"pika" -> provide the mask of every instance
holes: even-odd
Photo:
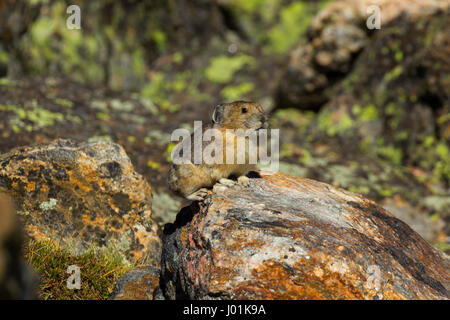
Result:
[[[248,136],[243,138],[246,144],[245,155],[245,161],[237,161],[237,151],[236,153],[238,135],[235,132],[243,131],[250,132],[268,128],[268,119],[262,108],[258,103],[243,101],[236,101],[234,102],[217,105],[214,109],[212,115],[212,123],[208,126],[202,129],[202,135],[208,129],[217,129],[223,139],[220,146],[223,150],[222,154],[223,160],[219,163],[207,164],[202,162],[201,164],[194,164],[191,155],[183,155],[183,160],[182,164],[177,164],[171,163],[169,170],[168,183],[169,187],[173,192],[190,200],[202,201],[208,193],[208,188],[213,187],[217,183],[229,186],[236,184],[230,177],[237,177],[238,184],[249,186],[249,178],[245,175],[256,168],[256,164],[249,160],[248,148],[249,142]],[[202,142],[202,150],[209,144],[219,143],[215,139],[210,142]],[[194,150],[194,132],[187,143],[191,143],[191,150]],[[173,151],[178,152],[182,147],[183,141]],[[227,154],[231,154],[230,158],[234,158],[233,162],[228,161]]]

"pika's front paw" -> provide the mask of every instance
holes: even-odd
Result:
[[[237,180],[238,180],[238,184],[242,185],[243,186],[249,186],[250,184],[250,180],[247,176],[243,175],[244,176],[239,176]]]
[[[208,189],[204,188],[202,188],[187,196],[186,198],[190,200],[197,201],[202,201],[206,198],[208,191]]]
[[[236,183],[235,181],[225,178],[220,178],[218,182],[223,185],[228,186],[226,187],[231,187],[235,185]]]

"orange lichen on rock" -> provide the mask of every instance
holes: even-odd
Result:
[[[18,210],[25,213],[20,215],[22,221],[29,236],[36,239],[49,238],[63,245],[70,243],[75,253],[80,253],[94,245],[100,248],[114,246],[131,262],[143,259],[146,264],[159,265],[160,240],[157,234],[157,225],[151,220],[151,188],[142,176],[136,173],[123,148],[116,144],[103,142],[87,143],[77,143],[67,140],[57,140],[49,144],[32,147],[17,148],[0,157],[0,189],[12,195],[18,206]]]
[[[313,180],[294,177],[278,173],[270,174],[259,172],[260,177],[251,179],[250,187],[236,185],[231,188],[218,188],[203,201],[184,208],[179,214],[174,224],[167,225],[164,230],[161,283],[165,298],[218,299],[449,299],[450,272],[450,261],[446,255],[431,246],[409,227],[373,202],[353,193]]]
[[[115,300],[152,300],[159,285],[159,270],[151,267],[140,267],[129,272],[122,276],[116,284],[110,299]]]

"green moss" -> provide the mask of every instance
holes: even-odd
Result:
[[[0,63],[6,63],[8,62],[10,58],[8,54],[4,51],[1,51],[0,49]],[[1,85],[1,81],[0,83]]]
[[[116,111],[123,112],[131,112],[134,110],[135,106],[132,102],[128,101],[123,101],[116,99],[114,99],[110,101],[111,109]]]
[[[300,37],[309,25],[313,15],[308,10],[308,4],[301,2],[293,2],[293,3],[283,8],[282,9],[280,15],[280,22],[268,32],[268,51],[276,53],[284,53],[291,49],[295,44],[299,42]]]
[[[394,139],[398,141],[403,141],[408,139],[409,133],[407,130],[403,130],[395,134]]]
[[[283,109],[276,110],[272,116],[272,120],[276,122],[277,121],[287,122],[299,128],[299,132],[303,132],[309,124],[313,123],[316,119],[316,114],[312,112],[303,112],[297,109],[293,108],[289,108]]]
[[[246,94],[250,92],[254,89],[254,85],[251,83],[246,82],[235,86],[231,86],[231,85],[224,88],[221,92],[222,97],[227,101],[233,101],[242,99]]]
[[[301,163],[303,163],[307,165],[311,162],[313,158],[311,154],[307,149],[303,148],[302,147],[302,151],[300,159],[299,159]]]
[[[158,169],[160,167],[160,163],[149,160],[147,163],[147,166],[153,169]]]
[[[377,188],[378,194],[383,197],[388,197],[392,196],[395,192],[395,190],[388,187],[389,186],[384,186],[384,188]]]
[[[403,72],[403,68],[401,65],[397,65],[391,70],[387,73],[385,75],[385,80],[389,82],[390,81],[394,80],[400,76]]]
[[[338,121],[334,122],[332,113],[326,110],[321,112],[318,117],[318,126],[319,130],[326,132],[328,136],[333,137],[339,134],[343,134],[344,133],[355,126],[355,122],[348,114],[344,114],[344,115],[340,117]]]
[[[46,109],[38,106],[36,100],[27,103],[26,106],[4,105],[0,105],[0,111],[6,111],[14,113],[15,117],[10,118],[9,121],[11,128],[16,132],[20,132],[22,128],[27,131],[31,131],[39,129],[45,127],[53,126],[57,122],[62,122],[64,118],[63,114],[57,112],[53,112]]]
[[[403,52],[401,51],[396,51],[395,54],[395,61],[397,62],[401,62],[403,59]]]
[[[450,244],[446,242],[437,242],[439,243],[435,243],[434,246],[440,250],[444,252],[446,252],[450,251]]]
[[[178,52],[174,53],[172,57],[174,61],[175,62],[179,64],[183,62],[184,58],[183,54],[181,52]]]
[[[61,106],[68,108],[72,108],[74,104],[72,101],[62,98],[56,98],[54,99],[55,103],[56,103]]]
[[[145,76],[146,70],[145,53],[144,49],[139,47],[140,48],[138,48],[132,52],[132,69],[135,76],[139,78],[143,78]]]
[[[167,48],[167,37],[165,33],[163,31],[159,30],[155,30],[152,34],[152,36],[151,36],[160,51],[165,51]]]
[[[443,115],[438,118],[437,123],[441,125],[448,121],[450,121],[450,113],[448,113]],[[450,83],[450,78],[449,81]]]
[[[165,156],[166,161],[170,162],[172,161],[171,156],[172,150],[176,147],[177,143],[176,143],[171,142],[167,144],[166,152],[165,150],[164,154],[164,158]]]
[[[367,186],[362,185],[358,186],[354,186],[352,185],[348,187],[348,190],[351,192],[360,194],[365,195],[369,194],[370,190],[371,189]]]
[[[352,108],[352,113],[356,116],[357,116],[360,121],[366,122],[376,120],[379,118],[379,114],[377,108],[374,104],[370,104],[365,107],[364,108],[358,105],[354,105]]]
[[[164,74],[160,72],[156,72],[158,73],[153,74],[151,81],[147,84],[145,85],[141,91],[142,96],[149,98],[155,101],[155,100],[159,100],[161,99],[161,95],[164,90],[165,79],[164,78]]]
[[[110,115],[106,113],[102,112],[97,112],[99,113],[96,113],[97,118],[102,121],[106,121],[104,122],[110,121]]]
[[[319,130],[324,131],[326,131],[332,124],[332,116],[331,112],[327,110],[324,110],[320,112],[317,119],[317,122]]]
[[[401,150],[397,148],[396,148],[392,145],[388,145],[386,146],[381,146],[377,147],[376,152],[378,155],[390,161],[394,164],[397,165],[401,164],[403,156],[403,154]]]
[[[212,82],[224,84],[229,82],[232,80],[235,73],[246,65],[251,67],[255,65],[255,62],[253,57],[244,54],[240,54],[233,57],[228,57],[223,55],[218,57],[212,58],[210,64],[205,71],[205,75],[208,80]]]

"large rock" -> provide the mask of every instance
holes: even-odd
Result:
[[[430,15],[448,6],[445,1],[427,0],[416,1],[402,0],[393,1],[387,0],[340,0],[331,3],[316,16],[309,27],[307,34],[308,42],[299,46],[291,52],[288,65],[280,82],[278,94],[278,105],[282,107],[296,107],[301,109],[314,110],[320,109],[324,103],[328,101],[332,95],[332,87],[341,81],[351,70],[358,56],[371,41],[371,36],[380,33],[399,33],[402,23],[392,27],[391,23],[403,15],[403,19],[412,23],[417,23],[420,18],[430,19]],[[374,12],[366,10],[372,5],[376,5],[380,8],[381,18],[381,30],[369,30],[366,25],[367,18]],[[424,34],[418,34],[412,38],[410,33],[400,33],[411,39],[421,38]],[[379,48],[371,48],[366,50],[369,54],[382,49],[385,44]]]
[[[391,1],[376,1],[381,7],[381,30],[369,31],[366,27],[367,14],[365,10],[369,4],[365,1],[343,0],[331,4],[318,15],[311,25],[308,35],[309,42],[293,52],[290,63],[281,81],[279,107],[293,106],[303,109],[320,110],[312,125],[298,123],[302,127],[308,127],[306,133],[297,134],[296,143],[303,146],[304,136],[312,135],[310,139],[316,146],[320,140],[338,154],[340,162],[348,156],[362,169],[366,160],[380,161],[378,166],[384,170],[392,164],[393,171],[401,167],[408,169],[403,173],[387,174],[388,178],[381,178],[376,169],[360,180],[367,183],[370,190],[392,189],[385,194],[399,193],[410,203],[416,213],[425,212],[445,221],[445,227],[439,228],[449,235],[450,229],[449,191],[450,169],[450,80],[449,76],[450,53],[450,2],[425,0],[411,2],[407,0]],[[338,29],[358,28],[366,33],[364,42],[349,38],[350,32],[337,34]],[[340,54],[341,49],[349,51],[357,43],[361,44],[354,53]],[[321,175],[329,169],[321,170],[313,163],[312,168]],[[290,142],[288,134],[284,134],[282,143]],[[336,32],[336,36],[330,37],[327,30]],[[434,236],[433,242],[448,242],[445,238],[438,241]],[[407,182],[410,187],[397,186]],[[375,180],[382,181],[385,187]],[[342,55],[347,59],[339,60]],[[416,191],[419,196],[412,196]],[[377,191],[383,198],[382,192]]]
[[[445,254],[432,247],[408,226],[374,203],[358,195],[318,182],[303,178],[297,178],[279,173],[271,175],[261,173],[261,178],[251,179],[251,187],[235,186],[231,188],[216,187],[204,202],[184,208],[179,214],[174,225],[166,225],[162,261],[162,288],[166,298],[217,299],[450,299],[450,260]]]
[[[47,145],[18,148],[0,157],[0,189],[11,194],[15,201],[26,232],[32,239],[45,240],[51,239],[62,245],[67,245],[74,254],[81,253],[93,245],[102,248],[111,248],[123,254],[126,259],[132,262],[139,261],[154,265],[159,265],[160,240],[157,234],[157,226],[151,219],[151,188],[142,176],[135,172],[130,160],[120,145],[105,142],[85,143],[78,143],[67,140],[57,140]]]
[[[23,257],[22,252],[23,236],[10,200],[2,194],[0,194],[0,300],[7,299],[37,299],[38,278],[34,271],[27,265]]]

